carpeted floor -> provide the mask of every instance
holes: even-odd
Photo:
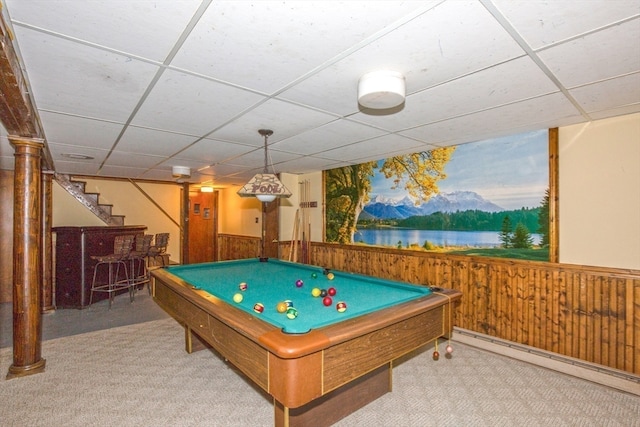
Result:
[[[217,426],[224,427],[271,426],[273,421],[272,401],[210,350],[187,355],[184,350],[182,329],[173,319],[163,319],[44,341],[42,352],[47,361],[45,373],[11,380],[0,379],[0,426]],[[640,427],[640,397],[454,342],[454,358],[432,361],[430,348],[403,360],[395,367],[393,391],[339,422],[335,426],[392,426],[396,427],[429,426],[613,426]],[[6,374],[12,359],[11,348],[0,349],[0,373]]]

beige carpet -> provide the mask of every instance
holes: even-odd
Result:
[[[42,354],[47,360],[45,373],[11,380],[4,379],[12,360],[11,348],[0,349],[0,426],[271,426],[273,413],[271,401],[214,354],[204,351],[189,355],[183,351],[183,329],[171,318],[45,341]],[[409,358],[394,368],[394,391],[341,421],[335,426],[519,426],[640,426],[640,397],[453,342],[454,358],[432,361],[430,348]]]

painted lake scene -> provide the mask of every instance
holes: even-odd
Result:
[[[548,261],[548,192],[549,182],[548,159],[548,130],[527,133],[443,148],[325,171],[327,242],[393,247],[400,249],[434,251],[472,255],[541,260]]]

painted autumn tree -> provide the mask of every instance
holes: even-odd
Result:
[[[327,203],[326,214],[326,238],[327,242],[352,243],[356,229],[358,218],[368,201],[371,188],[371,178],[374,174],[374,169],[378,168],[377,162],[369,162],[361,164],[325,171],[326,199]],[[428,201],[433,195],[438,193],[437,182],[447,177],[443,170],[455,150],[455,146],[401,156],[397,156],[386,159],[379,168],[380,172],[388,179],[393,179],[392,189],[396,189],[403,185],[405,190],[419,203]]]

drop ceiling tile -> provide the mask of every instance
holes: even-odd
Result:
[[[541,48],[619,21],[640,13],[640,2],[635,0],[597,1],[525,1],[515,2],[511,0],[494,0],[492,1],[530,46],[535,49]]]
[[[640,38],[640,18],[634,20],[551,48],[540,52],[539,56],[565,87],[570,88],[626,74],[640,71],[640,49],[638,45]]]
[[[128,126],[116,147],[118,151],[143,154],[149,153],[154,155],[163,156],[170,156],[190,145],[197,140],[197,136],[169,132],[132,126]]]
[[[606,110],[619,106],[624,105],[636,104],[640,103],[640,72],[633,74],[618,78],[579,87],[570,91],[571,94],[588,113]]]
[[[109,122],[82,117],[56,113],[45,111],[40,111],[39,115],[46,133],[46,138],[49,143],[70,145],[74,146],[108,150],[112,147],[123,127],[120,123]],[[92,135],[89,140],[86,135]]]
[[[79,163],[94,164],[97,171],[97,169],[107,156],[109,152],[108,150],[94,147],[87,145],[77,145],[65,144],[49,143],[48,145],[52,158],[55,163],[57,170],[61,162],[69,162],[67,155],[82,155],[91,157],[91,159],[83,160],[74,159],[74,162]]]
[[[162,156],[145,155],[127,152],[117,151],[112,151],[110,154],[103,167],[120,166],[130,168],[138,168],[147,169],[162,163],[166,159]]]
[[[480,140],[494,136],[500,136],[507,132],[517,133],[529,130],[534,130],[576,123],[585,120],[568,100],[560,93],[556,93],[520,102],[506,106],[492,109],[423,126],[401,132],[401,134],[420,140],[427,144],[438,146],[452,145]]]
[[[210,164],[219,163],[236,157],[256,149],[256,146],[251,146],[210,139],[203,139],[174,155],[176,159],[198,160],[203,160]]]
[[[181,133],[203,135],[230,120],[243,111],[263,99],[263,97],[247,91],[235,88],[209,80],[173,70],[166,70],[161,77],[133,119],[132,124],[139,126],[173,131]]]
[[[278,165],[281,170],[293,174],[301,174],[336,168],[348,165],[354,163],[342,161],[335,161],[327,162],[327,159],[313,156],[306,156],[287,162],[283,162]]]
[[[323,125],[336,119],[335,116],[275,99],[270,99],[257,107],[212,133],[211,137],[224,140],[235,141],[255,146],[264,146],[264,138],[258,133],[258,129],[270,129],[274,131],[273,135],[268,138],[269,144],[271,144],[299,133],[307,129]]]
[[[40,1],[6,0],[12,19],[18,22],[14,26],[26,25],[40,28],[84,41],[163,62],[201,2],[197,0],[165,1],[77,1],[73,2],[57,1]],[[72,2],[72,13],[68,8]]]
[[[90,163],[67,161],[56,161],[56,172],[64,174],[74,175],[85,175],[94,176],[98,174],[98,170],[99,164],[94,163]]]
[[[390,134],[349,145],[340,149],[329,150],[322,153],[321,156],[326,158],[356,163],[379,159],[383,157],[388,153],[397,153],[401,152],[408,153],[421,151],[425,148],[423,144],[413,139],[398,135]]]
[[[424,10],[437,2],[355,1],[344,2],[328,1],[283,2],[269,1],[249,2],[217,1],[212,3],[175,58],[172,65],[266,93],[272,93],[309,72],[339,54],[417,9]],[[343,19],[336,19],[339,14]]]
[[[97,175],[104,177],[129,178],[142,178],[147,170],[143,168],[128,167],[116,165],[105,165],[100,171]],[[169,177],[165,179],[170,179]]]
[[[144,92],[159,67],[124,56],[119,55],[18,27],[16,33],[33,93],[37,101],[37,109],[61,112],[100,119],[125,122],[131,114],[139,98]]]
[[[327,124],[293,136],[284,140],[275,143],[271,145],[272,148],[292,153],[308,155],[322,152],[345,145],[383,135],[384,131],[363,124],[345,120],[336,120]]]

